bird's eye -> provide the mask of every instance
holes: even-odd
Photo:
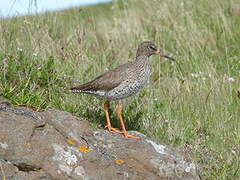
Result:
[[[155,47],[151,45],[152,46],[149,46],[150,49],[156,51],[157,49]]]

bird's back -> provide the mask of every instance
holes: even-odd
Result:
[[[73,92],[83,92],[90,93],[90,91],[109,91],[113,89],[118,86],[121,82],[123,82],[127,75],[127,72],[131,69],[133,65],[133,61],[129,62],[119,66],[116,68],[108,71],[95,78],[95,79],[91,81],[76,87],[69,89]]]

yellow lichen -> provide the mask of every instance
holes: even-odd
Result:
[[[30,142],[26,142],[27,147],[28,146],[32,146],[32,143]]]
[[[76,143],[76,141],[70,138],[67,138],[67,143],[70,145],[75,145]]]
[[[90,152],[90,149],[88,147],[84,146],[79,146],[77,147],[79,151],[80,150],[82,152]]]
[[[38,172],[43,172],[43,169],[37,169],[39,170],[35,170]]]
[[[120,164],[124,163],[124,160],[118,159],[117,160],[116,158],[115,163]]]

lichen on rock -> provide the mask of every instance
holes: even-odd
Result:
[[[197,169],[197,165],[178,148],[160,144],[150,139],[143,134],[133,131],[129,132],[142,138],[140,139],[124,139],[121,135],[102,130],[95,131],[89,126],[88,122],[79,118],[73,116],[67,112],[56,110],[50,110],[42,112],[36,112],[26,107],[12,107],[8,101],[2,98],[2,104],[0,99],[0,158],[5,175],[7,179],[17,179],[21,180],[30,179],[58,179],[62,180],[75,179],[93,180],[104,179],[175,179],[196,180],[200,178]]]

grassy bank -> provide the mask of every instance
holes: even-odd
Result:
[[[237,91],[239,87],[240,67],[240,16],[233,15],[230,10],[235,1],[225,0],[215,0],[211,1],[203,0],[182,1],[174,0],[157,0],[151,1],[133,0],[131,1],[120,1],[96,6],[43,14],[38,16],[7,19],[0,21],[0,95],[10,99],[14,105],[30,105],[40,109],[55,108],[68,111],[80,117],[84,117],[95,127],[104,125],[104,114],[102,110],[103,101],[91,96],[70,94],[67,90],[68,88],[90,80],[101,73],[127,61],[134,57],[137,46],[142,40],[152,40],[164,52],[175,57],[177,61],[173,63],[168,62],[158,57],[152,57],[153,72],[149,83],[140,93],[124,102],[124,115],[128,129],[141,131],[149,136],[169,145],[179,146],[189,152],[196,162],[200,164],[203,179],[238,179],[240,175],[240,100],[237,96]],[[116,117],[113,113],[112,118],[118,126]]]

